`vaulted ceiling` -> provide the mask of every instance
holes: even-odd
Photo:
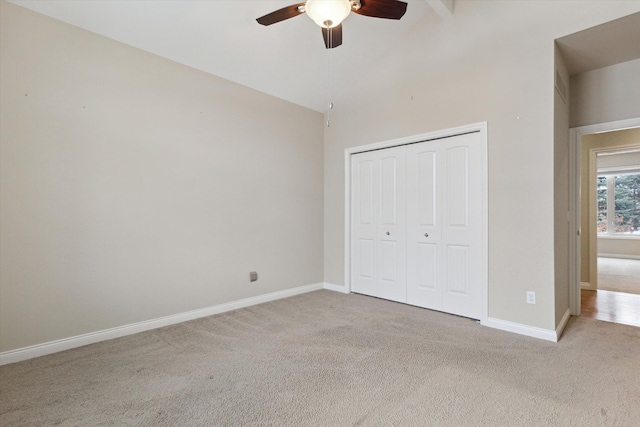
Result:
[[[343,23],[343,46],[329,50],[325,49],[320,27],[305,15],[267,27],[257,24],[256,18],[301,0],[174,0],[152,1],[128,0],[8,0],[13,3],[118,41],[318,111],[325,111],[329,86],[335,91],[344,90],[360,75],[375,65],[380,56],[394,47],[413,26],[428,13],[448,13],[447,8],[452,6],[454,0],[404,0],[408,3],[407,14],[399,21],[373,18],[352,14]]]
[[[330,92],[343,93],[357,80],[378,64],[385,55],[396,47],[418,22],[427,18],[444,21],[455,18],[455,0],[403,0],[409,4],[405,15],[400,21],[371,18],[351,13],[343,24],[343,45],[331,50],[325,48],[320,28],[306,16],[299,16],[267,27],[257,24],[256,18],[302,0],[11,0],[7,0],[13,3],[140,49],[235,82],[320,112],[326,111]],[[572,74],[640,57],[640,13],[558,39]],[[518,16],[518,25],[524,25],[528,16]]]

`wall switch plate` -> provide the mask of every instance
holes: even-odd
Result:
[[[526,292],[527,303],[530,304],[536,304],[536,299],[535,292],[529,291]]]
[[[257,272],[253,271],[255,272],[250,272],[250,281],[253,282],[254,282],[258,280],[258,276]]]

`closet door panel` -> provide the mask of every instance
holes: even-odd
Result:
[[[469,295],[469,253],[470,251],[468,246],[452,245],[447,245],[446,251],[447,267],[446,277],[447,279],[447,287],[446,291],[449,293],[465,296]]]
[[[437,245],[424,243],[417,243],[417,265],[415,269],[417,276],[415,282],[415,286],[421,290],[434,291],[438,288],[438,280],[437,249],[438,251]]]
[[[378,211],[377,228],[378,249],[380,273],[378,280],[378,297],[401,302],[406,302],[406,162],[406,147],[402,146],[373,152],[379,156],[380,168],[380,179],[378,191],[380,196],[380,207]]]
[[[396,301],[406,302],[406,189],[406,147],[395,147],[388,149],[355,154],[351,158],[352,217],[351,222],[351,273],[352,291]]]
[[[438,143],[430,142],[408,145],[407,153],[407,303],[433,309],[440,309],[440,270],[439,266],[441,262],[440,247],[440,193],[438,189],[439,181],[438,175],[440,167],[440,155]]]
[[[375,222],[377,206],[376,189],[378,185],[379,166],[375,157],[366,153],[356,156],[352,156],[351,173],[352,203],[351,220],[351,245],[352,249],[351,260],[351,285],[353,291],[373,295],[377,295],[376,270],[377,259],[376,254],[376,226]]]
[[[375,257],[374,258],[375,251],[374,249],[375,245],[372,239],[361,238],[358,242],[359,247],[357,249],[359,255],[358,258],[358,279],[365,280],[373,280],[375,269],[374,263]]]
[[[480,319],[482,309],[482,178],[482,142],[480,132],[352,155],[352,198],[351,277],[352,291],[477,319]]]
[[[446,164],[444,169],[446,176],[445,181],[447,185],[444,195],[446,202],[446,213],[445,222],[448,228],[463,228],[468,227],[469,209],[469,188],[468,165],[469,147],[465,146],[456,146],[447,149],[445,158]]]
[[[443,290],[442,299],[442,310],[450,313],[478,319],[481,314],[482,233],[481,228],[482,209],[481,196],[482,192],[481,157],[481,143],[479,134],[475,133],[442,140],[446,171],[443,177],[442,193],[446,201],[442,205],[443,224],[442,233],[445,244],[442,263],[443,274],[442,281]]]

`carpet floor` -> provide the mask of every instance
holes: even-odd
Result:
[[[0,425],[127,426],[368,426],[391,425],[416,426],[438,425],[449,426],[640,426],[640,328],[572,317],[559,344],[486,328],[468,319],[363,296],[318,291],[0,367]]]
[[[625,259],[598,257],[598,289],[629,293],[640,294],[640,260],[632,259]]]

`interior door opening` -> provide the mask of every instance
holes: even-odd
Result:
[[[622,292],[621,281],[625,275],[629,281],[633,281],[633,264],[637,261],[640,266],[640,242],[637,225],[627,212],[623,212],[623,206],[633,194],[622,194],[635,184],[633,174],[640,171],[640,164],[615,165],[614,158],[640,149],[637,143],[610,143],[617,131],[627,131],[640,132],[640,118],[571,129],[571,164],[573,169],[571,190],[573,197],[571,220],[575,238],[571,243],[572,252],[570,258],[572,277],[570,297],[571,314],[640,326],[640,295],[630,292]],[[623,258],[629,260],[625,274],[618,273],[625,270]],[[614,282],[601,287],[600,281]],[[620,182],[615,186],[616,175]],[[629,205],[628,208],[639,210]]]

